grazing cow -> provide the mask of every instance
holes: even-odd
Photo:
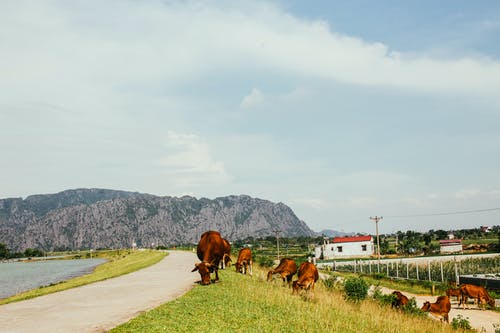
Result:
[[[315,282],[319,279],[319,275],[318,271],[316,267],[313,263],[305,262],[300,265],[298,272],[298,280],[293,282],[293,289],[292,293],[299,292],[300,289],[304,289],[307,291],[311,290],[313,293],[314,287]]]
[[[224,253],[223,258],[221,261],[221,269],[225,269],[225,267],[230,267],[231,257],[230,258],[231,252],[231,246],[229,242],[224,238],[223,237],[224,249]]]
[[[297,266],[294,260],[292,259],[286,258],[282,258],[280,261],[279,265],[274,269],[270,270],[267,275],[267,281],[271,281],[274,274],[280,274],[283,280],[284,283],[286,279],[287,284],[290,286],[292,279],[294,275],[297,271]]]
[[[457,300],[457,302],[460,301],[460,295],[461,297],[460,289],[458,288],[450,288],[446,290],[446,295],[450,298],[450,302],[452,296],[456,296]]]
[[[393,291],[393,293],[392,294],[396,296],[391,305],[392,307],[399,308],[408,304],[409,301],[407,297],[399,291]]]
[[[483,310],[486,306],[486,304],[490,305],[493,309],[495,306],[495,300],[488,294],[487,290],[483,287],[470,284],[462,284],[459,289],[461,294],[461,300],[460,302],[464,309],[467,302],[467,298],[477,299],[478,307],[481,307],[481,303],[484,305]]]
[[[219,281],[218,272],[219,262],[223,259],[224,253],[224,242],[219,232],[215,231],[208,231],[202,234],[197,249],[197,255],[201,262],[195,264],[195,267],[192,272],[198,271],[201,277],[201,285],[207,285],[211,283],[210,274],[215,271],[215,281]]]
[[[437,298],[435,303],[431,303],[427,301],[424,303],[421,309],[422,311],[429,312],[433,315],[445,321],[449,324],[449,320],[448,315],[451,308],[451,304],[448,296],[440,296]]]
[[[241,274],[246,274],[248,270],[250,276],[252,276],[252,253],[250,248],[242,248],[239,252],[238,258],[236,264],[235,263],[236,271],[236,272],[243,273]]]

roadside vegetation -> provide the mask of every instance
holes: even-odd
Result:
[[[167,253],[163,251],[143,250],[139,251],[125,250],[110,250],[108,251],[98,251],[92,254],[93,258],[99,257],[107,259],[108,261],[96,267],[93,272],[82,276],[58,283],[23,292],[7,298],[0,300],[0,305],[32,298],[84,285],[104,280],[126,274],[147,267],[156,263],[165,257]],[[82,254],[74,254],[73,256],[77,258],[82,257]],[[90,253],[85,253],[83,257],[90,257]]]
[[[216,332],[371,332],[458,332],[449,326],[421,315],[415,315],[403,311],[391,309],[390,305],[369,297],[365,299],[361,297],[354,302],[348,300],[342,288],[332,285],[328,286],[321,282],[316,284],[314,295],[308,295],[303,291],[300,296],[292,295],[291,289],[283,286],[281,279],[277,278],[272,282],[266,282],[267,269],[254,267],[254,277],[235,273],[234,266],[220,272],[220,282],[206,286],[197,286],[180,298],[140,315],[129,322],[115,328],[110,332],[191,332],[195,331]],[[355,287],[356,292],[361,289],[365,289]]]

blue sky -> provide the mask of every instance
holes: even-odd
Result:
[[[379,226],[382,233],[400,230],[457,229],[499,224],[500,210],[459,213],[500,207],[500,4],[496,1],[350,1],[282,1],[268,2],[224,1],[41,1],[37,2],[5,1],[0,6],[0,150],[0,198],[19,197],[74,188],[110,188],[170,196],[192,195],[198,198],[245,194],[289,205],[313,230],[330,229],[374,234],[373,215],[385,216]]]

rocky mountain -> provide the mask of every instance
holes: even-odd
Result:
[[[342,231],[338,231],[329,229],[324,229],[317,233],[318,235],[322,235],[328,237],[340,237],[353,235],[353,233],[347,233]]]
[[[231,241],[249,237],[262,237],[276,234],[272,231],[279,228],[282,236],[288,237],[301,236],[314,236],[315,234],[303,221],[299,220],[292,210],[283,203],[276,203],[243,195],[222,197],[211,200],[204,198],[198,199],[189,196],[177,197],[163,197],[140,193],[99,189],[75,189],[52,194],[30,196],[25,199],[19,198],[0,199],[0,241],[13,251],[22,251],[27,248],[37,248],[43,250],[117,248],[131,247],[133,243],[145,247],[161,245],[166,246],[190,243],[197,243],[202,233],[208,230],[217,230],[227,239]]]

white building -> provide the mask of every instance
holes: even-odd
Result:
[[[440,253],[452,253],[461,252],[463,251],[462,240],[463,239],[450,239],[446,240],[441,240],[439,241],[440,247]]]
[[[336,237],[331,240],[325,240],[324,244],[320,245],[315,248],[315,258],[320,259],[324,259],[345,258],[370,256],[374,254],[374,244],[372,236],[353,236],[351,237]]]

